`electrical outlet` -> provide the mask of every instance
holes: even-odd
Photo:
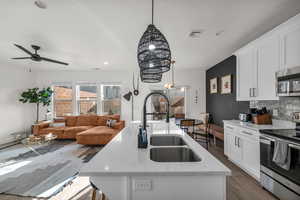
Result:
[[[273,116],[278,116],[279,114],[278,113],[278,109],[273,109]]]
[[[150,191],[152,187],[152,183],[151,180],[141,179],[135,179],[134,181],[133,179],[134,191]]]

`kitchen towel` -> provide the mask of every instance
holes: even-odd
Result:
[[[273,143],[275,143],[274,148],[273,162],[275,162],[277,166],[278,166],[286,170],[288,170],[290,169],[291,157],[291,151],[287,143],[277,140]]]

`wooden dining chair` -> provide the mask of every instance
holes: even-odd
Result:
[[[195,120],[191,119],[184,119],[180,121],[180,128],[182,129],[188,134],[192,137],[193,137],[193,135],[195,124]]]
[[[199,125],[195,128],[193,133],[193,137],[197,142],[204,143],[206,144],[206,148],[207,150],[210,143],[210,139],[209,134],[210,125],[209,121],[210,117],[209,113],[201,113],[200,115],[200,119],[203,123],[204,124]]]

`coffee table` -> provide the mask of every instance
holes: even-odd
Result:
[[[24,146],[28,148],[32,151],[39,155],[41,155],[41,154],[37,152],[34,148],[34,146],[39,145],[52,143],[50,142],[54,141],[57,137],[57,136],[51,133],[50,133],[46,135],[38,135],[40,136],[31,135],[28,137],[22,140],[21,142]]]

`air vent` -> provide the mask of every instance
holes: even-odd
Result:
[[[194,38],[200,38],[204,31],[205,30],[193,30],[195,31],[190,32],[189,37]]]
[[[41,0],[36,0],[34,3],[37,7],[42,9],[46,9],[47,7],[46,3]]]

